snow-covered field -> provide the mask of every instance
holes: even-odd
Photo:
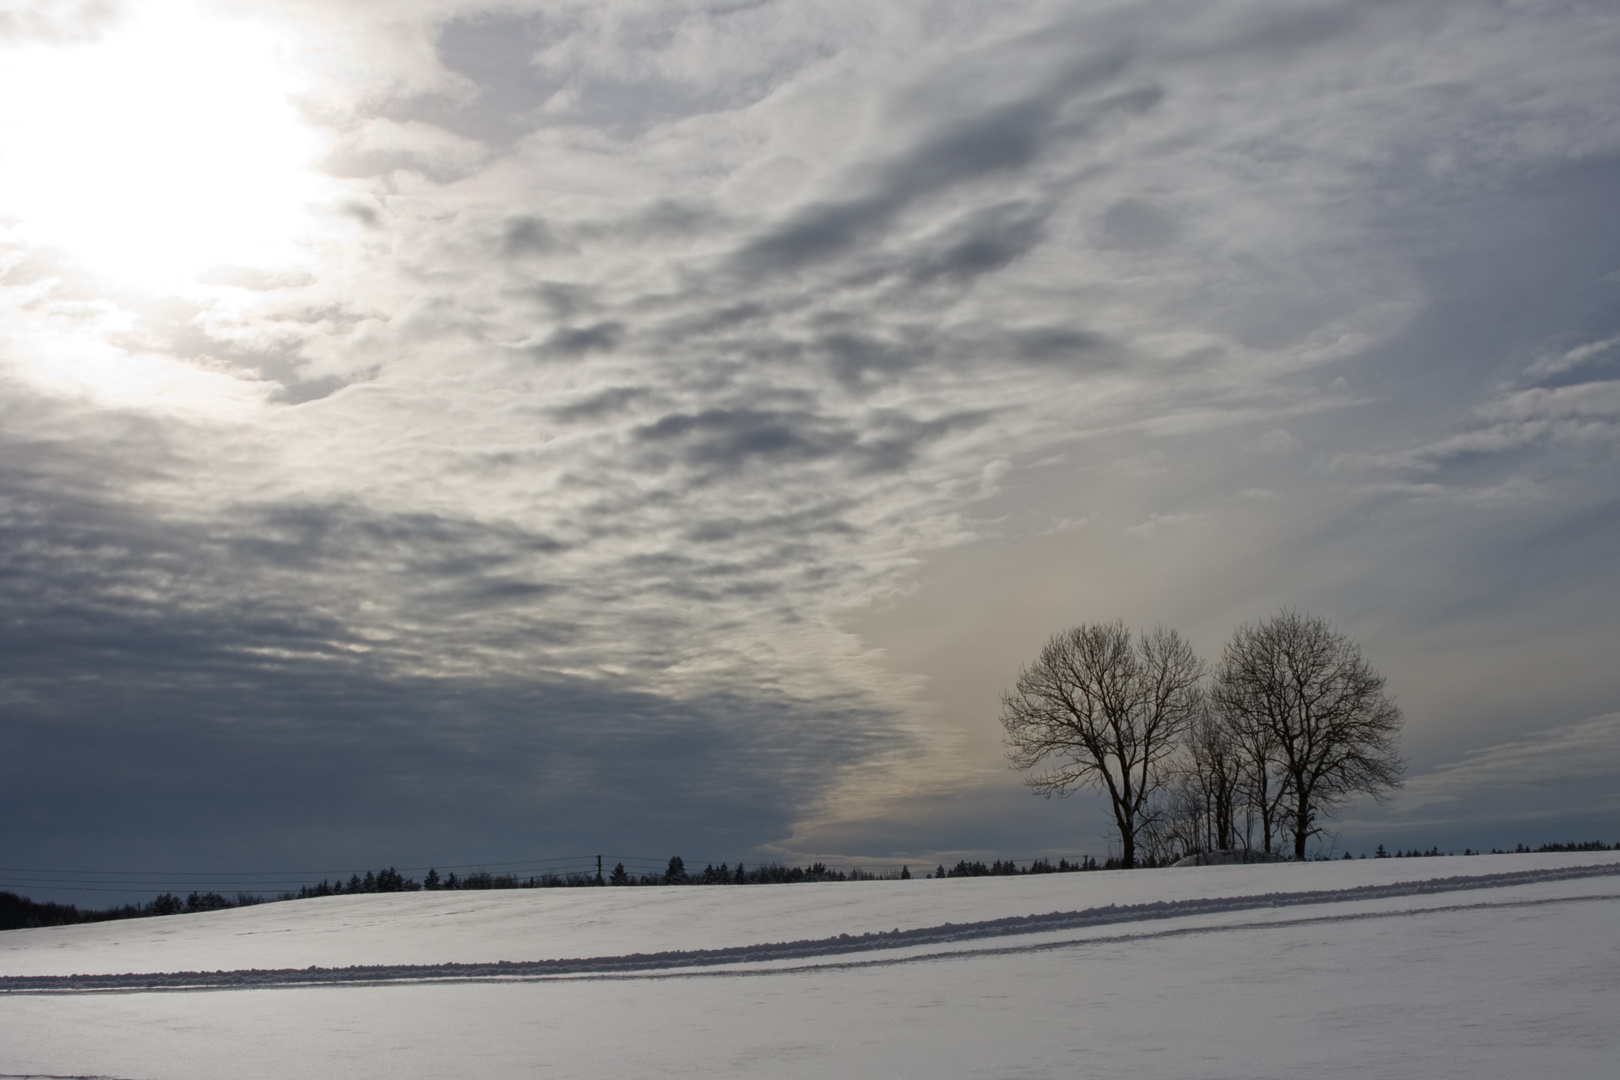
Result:
[[[1616,1077],[1620,1056],[1620,855],[1595,853],[1210,867],[1011,878],[748,887],[427,893],[325,898],[199,915],[0,933],[0,1074],[131,1078],[631,1076],[1164,1077]]]

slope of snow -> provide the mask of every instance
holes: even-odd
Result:
[[[477,963],[712,948],[940,925],[1105,906],[1310,890],[1330,890],[1417,880],[1620,862],[1620,853],[1574,853],[1210,867],[992,878],[726,887],[512,890],[363,895],[321,898],[199,914],[0,933],[0,976],[396,964]]]
[[[1025,878],[724,888],[559,890],[328,898],[201,915],[0,934],[0,1075],[123,1077],[668,1075],[1097,1076],[1613,1076],[1620,1028],[1620,858],[1604,853],[1216,867]],[[401,979],[392,984],[87,994],[72,974],[531,961],[729,947],[955,925],[965,930],[1013,917],[1122,905],[1102,919],[1011,935],[1000,931],[817,946],[800,955],[634,973],[532,978]],[[1492,887],[1349,892],[1398,882],[1528,872]],[[17,992],[18,976],[53,976],[52,993]],[[1570,878],[1548,872],[1601,865],[1605,872]],[[1241,898],[1296,893],[1294,904]],[[1144,911],[1138,904],[1216,901]]]

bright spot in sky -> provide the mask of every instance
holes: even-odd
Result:
[[[158,292],[183,287],[205,269],[221,265],[277,268],[298,261],[311,224],[308,207],[323,196],[321,177],[310,168],[319,148],[315,133],[300,121],[290,98],[300,89],[298,73],[284,60],[286,46],[269,26],[222,19],[184,0],[133,9],[95,41],[54,43],[27,42],[0,49],[0,221],[9,218],[24,243],[63,250],[87,270],[127,286]]]

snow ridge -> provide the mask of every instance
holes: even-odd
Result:
[[[1118,905],[894,931],[722,948],[561,959],[420,965],[369,965],[338,968],[258,969],[52,976],[0,976],[0,994],[46,994],[145,991],[174,991],[385,984],[404,982],[509,980],[564,976],[649,973],[676,969],[805,959],[1183,917],[1491,889],[1606,876],[1620,876],[1620,862],[1584,866],[1441,878],[1330,890],[1280,892],[1215,899],[1198,899]]]

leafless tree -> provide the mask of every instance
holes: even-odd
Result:
[[[1176,632],[1157,628],[1135,640],[1122,621],[1110,623],[1084,625],[1053,635],[1034,662],[1020,671],[1015,690],[1003,695],[1001,718],[1010,761],[1016,769],[1034,770],[1025,782],[1038,793],[1064,795],[1074,790],[1101,787],[1108,793],[1120,838],[1122,864],[1129,869],[1137,864],[1137,836],[1149,811],[1151,795],[1163,782],[1179,737],[1201,707],[1204,666]]]
[[[1400,783],[1403,763],[1397,751],[1402,713],[1384,691],[1386,680],[1365,662],[1357,645],[1322,619],[1285,610],[1272,619],[1240,627],[1226,647],[1214,681],[1213,703],[1244,745],[1252,784],[1257,787],[1268,840],[1277,808],[1293,836],[1295,857],[1303,859],[1307,841],[1337,806],[1359,792],[1382,798]],[[1281,789],[1267,783],[1281,778]]]
[[[1271,853],[1291,791],[1288,772],[1278,761],[1277,741],[1272,727],[1264,721],[1264,711],[1251,709],[1249,699],[1240,683],[1221,678],[1224,666],[1217,674],[1210,691],[1211,714],[1234,752],[1236,771],[1235,809],[1243,812],[1245,824],[1243,847],[1252,849],[1252,830],[1255,819],[1259,818],[1262,851]]]
[[[1205,706],[1192,721],[1185,736],[1185,760],[1176,784],[1183,792],[1178,804],[1184,813],[1196,812],[1199,827],[1193,835],[1198,851],[1227,850],[1237,847],[1236,816],[1243,798],[1244,777],[1243,758],[1236,738],[1217,712]]]
[[[1154,865],[1166,865],[1188,855],[1210,850],[1210,815],[1199,777],[1183,762],[1172,769],[1170,777],[1160,788],[1138,831],[1138,861],[1145,852],[1147,862]]]

